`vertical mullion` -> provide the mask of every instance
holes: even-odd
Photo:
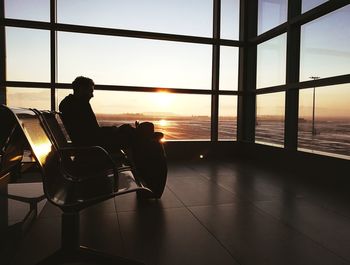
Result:
[[[219,43],[220,35],[220,29],[221,7],[221,0],[214,0],[213,5],[213,37],[214,41],[212,55],[212,84],[211,107],[211,141],[218,141],[218,119],[219,97],[218,93],[219,89],[220,55],[220,47]]]
[[[4,22],[5,14],[4,0],[0,0],[0,19],[1,23],[0,28],[0,104],[6,104],[6,88],[5,84],[6,80],[6,49],[5,30],[5,26]]]
[[[298,115],[299,95],[299,91],[296,86],[295,89],[291,89],[286,91],[285,103],[285,117],[284,144],[286,149],[293,150],[297,150],[298,132]],[[287,84],[299,82],[300,64],[300,25],[296,24],[289,26],[287,33],[287,51],[286,74],[286,82]],[[301,0],[294,0],[288,2],[288,20],[290,20],[297,16],[301,14]]]
[[[51,94],[50,92],[51,98],[51,110],[55,110],[56,108],[56,95],[55,91],[56,75],[56,45],[56,32],[55,28],[56,18],[56,0],[50,0],[50,52],[50,88]]]
[[[239,48],[239,78],[238,89],[241,93],[238,97],[237,137],[237,141],[243,141],[254,142],[255,138],[256,102],[256,71],[257,49],[256,44],[251,44],[250,39],[257,36],[257,32],[258,0],[252,0],[250,1],[242,0],[240,2],[240,41],[243,41],[244,45]]]
[[[0,0],[0,57],[0,104],[6,104],[6,88],[5,84],[6,78],[6,54],[5,49],[6,45],[5,38],[5,29],[4,18],[5,14],[4,9],[4,0]],[[8,202],[7,198],[3,197],[4,198],[0,198],[0,216],[1,214],[0,223],[0,234],[2,235],[6,234],[8,227]],[[0,183],[0,189],[1,193],[6,194],[8,193],[7,186],[7,180],[3,179]],[[5,262],[6,264],[6,257]]]

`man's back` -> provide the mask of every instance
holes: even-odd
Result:
[[[62,100],[59,106],[59,109],[62,114],[62,118],[65,126],[71,138],[73,143],[77,145],[96,145],[99,143],[100,133],[100,128],[95,115],[88,101],[82,100],[75,96],[70,94]]]

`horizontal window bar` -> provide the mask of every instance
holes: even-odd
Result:
[[[292,89],[301,89],[317,87],[334,85],[341,84],[350,83],[350,74],[338,76],[320,79],[301,82],[295,83],[291,83],[284,85],[282,85],[271,87],[262,88],[255,91],[251,91],[248,93],[263,94],[277,92],[284,91]]]
[[[224,45],[229,46],[242,46],[245,44],[239,41],[223,39],[218,39],[202,37],[191,36],[172,34],[150,32],[127,30],[85,26],[55,23],[33,21],[13,19],[4,19],[2,24],[6,26],[19,27],[31,28],[36,29],[42,29],[68,32],[83,33],[102,35],[112,36],[116,36],[151,39],[171,41],[186,42],[196,43],[203,44]]]
[[[225,95],[240,95],[243,93],[236,91],[217,91],[198,89],[167,88],[159,87],[145,87],[129,86],[107,85],[103,85],[95,84],[95,90],[114,91],[118,91],[141,92],[163,92],[183,94],[206,94],[210,95],[214,94]],[[9,87],[20,87],[41,88],[45,88],[49,89],[51,87],[51,83],[37,82],[12,81],[11,81],[7,81],[0,84]],[[70,83],[55,83],[54,86],[58,89],[70,89],[72,88]]]

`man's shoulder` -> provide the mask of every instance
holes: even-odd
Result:
[[[64,98],[60,103],[59,106],[59,110],[62,112],[66,112],[70,110],[75,108],[77,104],[77,103],[74,96],[71,94],[70,94]]]

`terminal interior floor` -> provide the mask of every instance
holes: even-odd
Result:
[[[123,195],[91,207],[81,212],[81,244],[109,253],[123,256],[142,261],[146,264],[174,265],[195,264],[231,264],[252,265],[275,264],[281,265],[322,264],[327,265],[350,264],[350,211],[349,200],[346,193],[338,192],[336,188],[325,185],[318,185],[299,176],[247,162],[201,161],[194,162],[170,162],[167,186],[163,197],[157,201],[137,202],[135,194]],[[60,210],[49,203],[41,202],[40,213],[29,230],[13,247],[10,265],[32,264],[57,250],[60,245]],[[17,202],[9,201],[9,224],[17,223],[26,213],[26,207]],[[19,193],[40,193],[41,185],[37,183],[12,184],[9,190]]]

